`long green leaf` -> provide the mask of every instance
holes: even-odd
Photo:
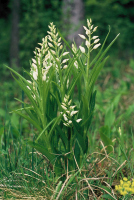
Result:
[[[48,128],[56,119],[55,117],[49,124],[48,122],[48,124],[42,131],[39,135],[36,140],[36,142],[39,140],[42,135]]]
[[[43,146],[37,143],[34,143],[30,141],[27,143],[32,147],[36,149],[36,150],[40,152],[45,156],[47,157],[47,158],[51,163],[53,165],[55,161],[56,157],[55,155],[51,153]]]

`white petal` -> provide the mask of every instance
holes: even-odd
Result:
[[[64,110],[68,110],[67,109],[65,106],[61,105],[61,106]]]
[[[66,115],[67,114],[63,114],[64,120],[67,121],[68,121],[68,119]]]
[[[78,69],[78,62],[76,61],[75,60],[74,64],[77,69]]]
[[[68,126],[70,125],[67,123],[63,123],[63,125]]]
[[[67,55],[69,52],[65,52],[61,55],[63,56]]]
[[[96,31],[98,26],[96,26],[93,30],[94,33]]]
[[[68,105],[70,105],[72,101],[72,98],[68,103]],[[69,80],[69,79],[68,78],[68,80]]]
[[[67,62],[69,59],[65,59],[61,62],[63,63]]]
[[[32,82],[30,80],[26,80],[31,84]]]
[[[90,30],[87,30],[86,33],[86,35],[90,35],[91,31],[90,33]]]
[[[93,36],[92,39],[95,39],[99,37],[100,36]]]
[[[61,36],[58,40],[59,43],[61,40]]]
[[[66,69],[68,66],[69,65],[64,65],[63,69]]]
[[[64,103],[61,104],[66,107],[66,104]]]
[[[90,46],[90,42],[86,40],[85,44],[87,47],[88,49]]]
[[[83,26],[83,27],[87,32],[89,29],[87,27]]]
[[[101,43],[97,44],[93,47],[93,49],[97,49],[101,44]]]
[[[51,47],[55,47],[50,43],[48,41],[48,45]]]
[[[57,53],[53,50],[50,51],[55,55]]]
[[[86,37],[84,35],[80,34],[78,34],[82,39],[86,39]]]
[[[37,64],[36,63],[36,60],[32,58],[33,63]]]
[[[77,119],[76,122],[78,123],[83,119]]]
[[[88,28],[90,25],[90,23],[88,19],[87,18],[87,22]]]
[[[44,73],[42,77],[42,80],[45,81],[46,81],[46,74]]]
[[[71,116],[75,115],[75,114],[79,112],[77,111],[72,111],[70,115]]]
[[[77,106],[70,106],[70,109],[73,109]]]
[[[33,66],[34,70],[37,70],[37,65],[36,67],[35,63],[32,63],[32,68]]]
[[[93,26],[92,24],[91,29],[92,31]]]
[[[80,49],[82,53],[85,53],[85,48],[81,46],[79,46]]]
[[[96,39],[94,42],[94,43],[98,43],[100,39]]]
[[[38,74],[38,72],[37,71],[33,71],[33,77],[36,81],[37,80]]]

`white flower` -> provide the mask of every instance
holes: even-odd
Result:
[[[67,121],[68,121],[68,119],[66,115],[67,114],[63,114],[64,120]]]
[[[77,51],[77,50],[74,44],[72,44],[72,49],[75,54]]]
[[[68,103],[68,105],[70,105],[72,101],[72,98]],[[69,82],[69,79],[68,80]]]
[[[93,47],[93,49],[97,49],[101,44],[101,43],[97,44]]]
[[[26,80],[31,84],[33,83],[29,80]]]
[[[79,46],[80,49],[82,53],[85,53],[85,48],[81,46]]]
[[[92,39],[95,39],[99,37],[100,36],[93,36]]]
[[[32,63],[32,66],[36,72],[37,69],[37,65],[36,67],[35,63]]]
[[[77,69],[78,69],[78,62],[76,61],[75,60],[74,64]]]
[[[75,114],[79,112],[77,111],[72,111],[70,115],[71,116],[75,115]]]
[[[42,77],[42,80],[45,81],[46,81],[46,74],[44,73]]]
[[[48,39],[52,42],[53,41],[50,35],[48,35]]]
[[[100,39],[96,39],[94,42],[94,43],[98,43]]]
[[[86,37],[84,35],[78,34],[82,39],[86,39]]]
[[[64,65],[63,69],[66,69],[68,66],[69,65]]]
[[[53,48],[55,47],[50,43],[48,41],[48,45]]]
[[[58,43],[57,46],[59,47],[61,44],[62,43]]]
[[[63,125],[68,126],[70,125],[67,123],[63,123]]]
[[[67,109],[65,106],[61,105],[61,106],[64,110],[68,110]]]
[[[53,50],[50,51],[55,55],[57,53]]]
[[[92,30],[93,28],[93,24],[90,29]]]
[[[67,102],[69,98],[69,96],[65,95],[64,100],[64,102]]]
[[[29,80],[26,80],[31,84],[33,83]],[[31,90],[29,86],[26,87],[30,90]]]
[[[89,29],[87,27],[83,26],[83,27],[87,32]]]
[[[65,52],[61,55],[63,56],[67,55],[69,52]]]
[[[53,41],[56,47],[58,44],[54,41]]]
[[[67,62],[69,59],[65,59],[61,62],[63,63]]]
[[[90,42],[86,40],[85,44],[87,47],[88,49],[90,46]]]
[[[61,40],[61,36],[58,40],[59,43]]]
[[[83,119],[77,119],[76,122],[78,123]]]
[[[90,33],[90,30],[87,30],[86,33],[86,35],[90,35],[91,31]]]
[[[38,71],[33,71],[33,77],[36,81],[38,76]]]
[[[37,64],[36,63],[36,60],[32,58],[33,63]]]
[[[59,58],[56,58],[57,62],[59,62]]]
[[[88,28],[90,25],[90,23],[88,19],[87,18],[87,22]]]
[[[66,107],[66,104],[64,103],[61,104]]]
[[[76,106],[77,105],[73,106],[70,106],[70,109],[74,109]]]
[[[96,26],[93,30],[94,33],[96,31],[98,26]]]

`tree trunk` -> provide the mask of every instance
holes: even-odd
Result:
[[[83,34],[83,27],[82,27],[84,20],[84,5],[83,0],[63,0],[63,28],[67,35],[66,39],[71,41],[72,42],[74,40],[77,46],[81,45],[82,41],[82,39],[77,35],[79,34]]]
[[[19,23],[20,7],[20,0],[13,0],[12,7],[11,25],[11,36],[10,51],[10,67],[16,66],[19,67]]]

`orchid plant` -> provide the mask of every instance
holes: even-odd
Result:
[[[101,46],[99,37],[93,34],[96,32],[97,28],[92,25],[92,20],[87,20],[87,27],[84,25],[85,35],[78,34],[84,41],[83,46],[76,47],[75,43],[73,43],[71,48],[66,40],[62,36],[60,32],[57,32],[55,25],[50,22],[48,35],[39,43],[40,47],[36,47],[34,53],[34,58],[32,59],[30,73],[26,72],[29,76],[29,80],[27,80],[11,68],[8,67],[19,79],[13,76],[29,99],[30,103],[22,102],[24,107],[14,111],[16,113],[27,120],[36,128],[35,135],[35,139],[34,144],[31,140],[29,144],[44,155],[51,164],[56,175],[57,176],[70,173],[70,171],[74,171],[81,168],[84,159],[87,155],[89,148],[88,136],[95,105],[95,101],[96,91],[94,90],[94,86],[100,72],[108,58],[108,56],[104,58],[104,57],[109,49],[118,37],[118,34],[116,37],[104,51],[103,51],[106,40],[109,34],[107,35],[105,40]],[[100,49],[95,58],[91,60],[90,53],[100,47]],[[65,50],[68,46],[69,51]]]

